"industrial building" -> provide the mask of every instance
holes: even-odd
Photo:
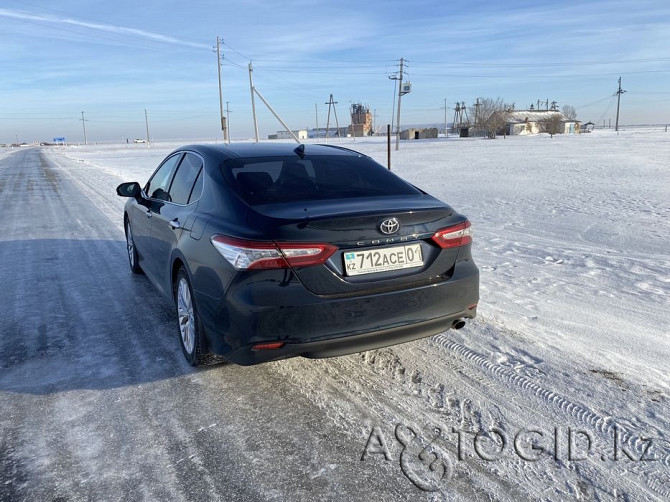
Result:
[[[360,137],[372,135],[372,127],[373,117],[368,107],[359,103],[351,104],[351,124],[349,127],[348,135],[355,137]]]

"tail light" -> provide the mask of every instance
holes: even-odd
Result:
[[[261,242],[238,239],[220,235],[213,235],[210,240],[219,253],[235,268],[239,270],[278,269],[293,267],[303,267],[323,264],[338,248],[329,244],[303,243],[287,243]]]
[[[450,248],[463,246],[472,242],[471,223],[467,220],[461,223],[438,231],[432,237],[433,241],[442,248]]]

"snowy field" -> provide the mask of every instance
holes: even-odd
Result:
[[[469,216],[474,232],[473,256],[482,273],[478,318],[459,331],[449,331],[431,338],[378,351],[328,360],[291,359],[265,365],[274,376],[291,384],[332,422],[328,435],[342,437],[358,451],[352,469],[370,476],[404,476],[415,485],[416,500],[478,500],[485,493],[494,500],[670,500],[670,132],[637,130],[620,132],[602,131],[576,136],[526,136],[492,140],[455,138],[405,142],[392,155],[392,171]],[[177,144],[155,143],[148,145],[95,145],[41,150],[109,218],[119,241],[123,240],[122,201],[113,191],[120,181],[146,181],[155,167]],[[358,150],[386,165],[386,140],[360,138],[329,142]],[[347,467],[335,461],[321,466],[315,475],[320,479],[338,478]],[[212,381],[235,368],[224,366],[200,374],[199,379]],[[436,458],[433,470],[425,470],[424,446]],[[356,495],[343,490],[341,499],[356,500]],[[261,451],[253,462],[266,462]],[[298,436],[304,423],[294,423]]]
[[[475,234],[473,254],[482,272],[480,318],[532,336],[538,349],[576,355],[601,369],[641,383],[658,385],[670,392],[670,205],[670,133],[641,130],[616,134],[611,130],[576,136],[533,136],[500,138],[496,140],[460,139],[402,142],[400,151],[392,150],[392,168],[395,173],[453,206],[471,220]],[[116,182],[137,180],[143,185],[159,162],[173,149],[184,143],[150,145],[91,146],[54,150],[64,156],[81,162],[82,184],[101,187],[96,196],[110,205],[111,215],[124,201],[110,197]],[[329,139],[331,144],[359,150],[386,166],[386,143],[384,138],[348,140]]]

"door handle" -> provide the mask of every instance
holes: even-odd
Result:
[[[176,219],[170,220],[169,224],[171,228],[175,230],[180,228],[180,223],[177,217]]]

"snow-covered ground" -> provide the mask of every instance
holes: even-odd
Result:
[[[648,384],[650,377],[668,390],[667,378],[670,359],[670,188],[670,134],[659,131],[614,132],[610,130],[580,135],[510,137],[493,141],[454,138],[431,141],[403,142],[400,151],[392,151],[392,171],[448,203],[470,218],[475,233],[474,256],[482,272],[480,317],[501,322],[507,328],[529,334],[545,349],[555,349],[577,354],[605,369]],[[149,148],[145,145],[93,146],[65,149],[64,156],[81,161],[86,183],[136,179],[143,184],[162,158],[180,144],[154,144]],[[358,150],[386,165],[386,144],[384,138],[333,140],[329,143]],[[98,194],[107,200],[110,193]]]
[[[416,486],[417,500],[480,499],[484,494],[496,500],[670,500],[670,132],[637,130],[620,132],[602,131],[576,136],[526,136],[492,140],[455,138],[405,142],[392,155],[393,171],[469,216],[474,230],[473,256],[481,272],[481,296],[477,319],[459,331],[451,331],[424,340],[376,351],[329,360],[293,359],[264,365],[268,372],[290,385],[327,416],[335,433],[358,445],[357,468],[335,462],[321,465],[314,477],[337,480],[350,468],[374,476],[404,476]],[[122,205],[113,188],[122,181],[145,181],[164,156],[178,144],[106,145],[44,149],[45,156],[114,222],[118,239],[122,240]],[[382,138],[357,139],[330,142],[362,151],[386,165],[386,144]],[[201,374],[202,385],[215,387],[228,366]],[[350,491],[342,491],[342,499],[357,499]],[[307,424],[292,424],[298,436]],[[318,450],[319,439],[305,431]],[[253,461],[265,462],[262,452]]]

